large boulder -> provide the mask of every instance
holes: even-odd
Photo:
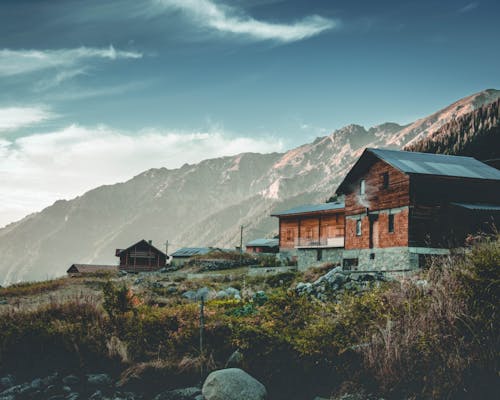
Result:
[[[188,388],[173,390],[161,393],[155,396],[153,400],[194,400],[197,396],[201,394],[201,390],[197,387],[190,387]]]
[[[202,393],[206,400],[263,400],[267,398],[267,391],[263,384],[242,370],[237,368],[230,368],[212,372],[205,381],[202,389]]]

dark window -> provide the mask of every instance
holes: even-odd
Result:
[[[382,174],[382,188],[384,189],[388,189],[389,185],[389,174],[390,173],[386,172]]]
[[[370,258],[371,260],[375,259],[375,253],[370,253]]]
[[[362,223],[361,219],[358,219],[356,222],[356,234],[357,236],[361,236],[362,234]]]
[[[358,258],[345,258],[347,259],[343,259],[343,269],[346,270],[357,270],[358,262]]]
[[[393,233],[394,231],[394,214],[389,214],[388,219],[388,232]]]
[[[360,182],[360,195],[365,195],[366,187],[366,183],[364,179],[363,178]]]
[[[317,249],[317,261],[321,261],[322,259],[322,249]]]

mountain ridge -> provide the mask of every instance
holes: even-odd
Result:
[[[142,238],[152,239],[160,249],[168,239],[172,249],[185,246],[204,245],[231,247],[239,244],[239,226],[245,225],[245,240],[276,232],[276,222],[268,215],[273,211],[309,202],[322,202],[332,195],[340,180],[366,147],[384,147],[398,149],[432,136],[442,127],[499,99],[500,90],[488,89],[460,100],[427,117],[403,126],[392,122],[384,123],[367,129],[360,125],[352,124],[336,130],[330,134],[283,153],[243,153],[236,155],[204,160],[196,164],[185,164],[177,169],[157,168],[149,169],[124,182],[97,187],[71,200],[60,200],[40,212],[31,214],[0,229],[0,275],[4,284],[21,280],[41,279],[62,274],[71,263],[115,263],[114,248],[121,248]]]

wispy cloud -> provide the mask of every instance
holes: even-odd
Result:
[[[308,16],[299,21],[287,24],[266,22],[257,20],[245,14],[243,10],[233,7],[216,3],[211,0],[153,0],[153,2],[159,9],[166,10],[178,10],[183,11],[186,15],[194,20],[197,25],[204,26],[220,32],[246,36],[255,40],[272,40],[280,42],[292,42],[302,40],[314,36],[331,29],[339,25],[336,21],[316,15]]]
[[[54,114],[45,108],[37,107],[9,107],[5,108],[0,108],[0,132],[10,131],[42,122],[46,120],[54,118]]]
[[[472,2],[467,4],[458,10],[459,13],[466,13],[474,10],[478,8],[479,6],[479,2]]]
[[[256,138],[234,135],[216,127],[208,131],[190,132],[153,129],[147,129],[136,132],[119,131],[106,126],[89,127],[70,125],[60,130],[42,134],[34,134],[13,140],[0,139],[0,201],[2,205],[0,212],[0,226],[13,221],[51,204],[57,199],[74,197],[90,189],[103,184],[109,184],[128,179],[137,174],[152,167],[179,167],[186,162],[191,163],[199,162],[203,159],[236,154],[243,152],[270,152],[283,150],[283,142],[272,137]]]
[[[89,60],[94,59],[105,59],[109,60],[128,59],[137,59],[142,57],[142,54],[137,52],[116,50],[112,45],[108,48],[100,48],[82,47],[70,49],[42,50],[18,50],[6,49],[0,50],[0,76],[11,76],[35,72],[40,70],[59,69],[68,69],[79,70],[76,67]],[[68,79],[68,76],[62,76],[58,79]]]

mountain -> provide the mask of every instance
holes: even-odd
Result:
[[[388,122],[368,129],[358,125],[349,125],[332,133],[284,153],[259,154],[249,153],[203,161],[194,165],[187,164],[177,169],[151,169],[123,183],[99,187],[69,201],[61,200],[40,212],[32,214],[0,230],[0,283],[40,279],[63,274],[72,263],[115,263],[114,249],[125,247],[143,238],[152,240],[157,247],[164,248],[165,241],[169,240],[170,250],[185,246],[208,246],[234,247],[239,244],[239,227],[244,224],[244,240],[277,233],[277,222],[269,213],[303,203],[324,201],[331,196],[344,175],[366,147],[378,147],[401,148],[406,145],[413,146],[425,139],[445,135],[460,118],[471,118],[476,126],[490,114],[481,114],[483,106],[494,106],[500,97],[500,91],[490,89],[465,98],[436,113],[406,126]]]

